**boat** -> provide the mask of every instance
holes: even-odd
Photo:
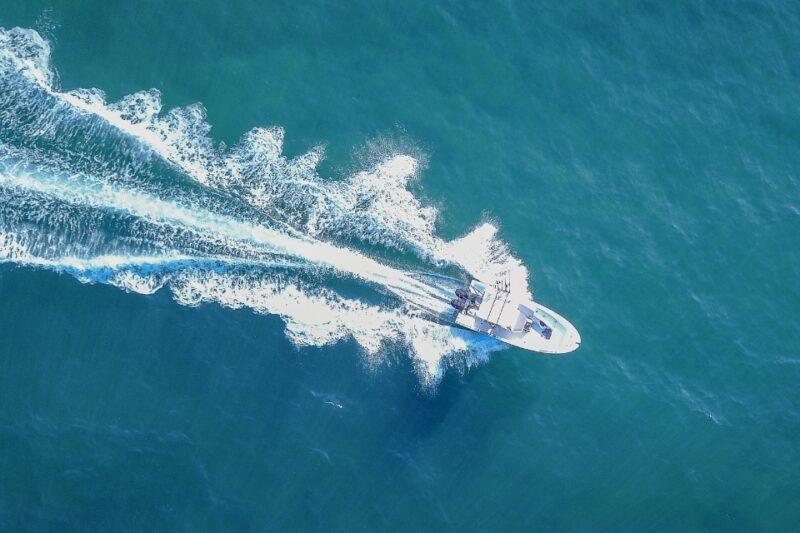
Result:
[[[485,334],[505,343],[528,350],[550,354],[564,354],[574,351],[580,346],[581,338],[576,328],[563,317],[554,311],[530,299],[528,295],[515,294],[511,289],[509,281],[498,281],[490,285],[474,278],[466,288],[460,288],[455,291],[456,297],[450,302],[456,311],[454,322],[463,328]]]

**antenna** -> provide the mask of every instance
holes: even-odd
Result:
[[[510,270],[506,269],[498,273],[498,278],[495,282],[495,286],[498,290],[503,292],[510,293],[511,284],[510,281]]]

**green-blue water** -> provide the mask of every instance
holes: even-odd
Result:
[[[800,518],[800,175],[800,3],[786,1],[656,2],[162,2],[4,0],[0,7],[0,305],[0,530],[279,530],[794,530]],[[402,305],[407,272],[435,272],[466,279],[465,262],[484,253],[470,240],[448,256],[448,243],[488,223],[500,229],[487,237],[490,265],[525,264],[536,298],[574,322],[584,339],[580,350],[560,358],[505,348],[411,315]],[[382,285],[357,258],[351,273],[236,233],[239,222],[333,245],[332,262],[355,250],[399,271]],[[151,87],[160,90],[161,120],[153,94],[114,108],[112,102]]]

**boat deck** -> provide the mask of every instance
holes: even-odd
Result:
[[[496,290],[492,288],[486,288],[479,306],[475,312],[475,317],[493,325],[497,325],[513,331],[521,331],[526,321],[517,302],[513,300],[508,292]]]
[[[476,306],[469,306],[456,314],[455,321],[458,325],[477,332],[484,333],[504,342],[523,348],[548,353],[567,353],[577,348],[580,343],[580,336],[575,328],[561,316],[540,304],[526,299],[522,301],[509,292],[482,284],[476,285],[474,281],[470,288],[481,296]]]

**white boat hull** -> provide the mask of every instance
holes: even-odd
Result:
[[[488,287],[481,282],[473,281],[469,288],[472,294],[480,294],[480,299],[469,308],[458,311],[455,317],[456,324],[467,329],[486,334],[508,344],[529,350],[551,354],[564,354],[574,351],[580,346],[581,338],[576,328],[563,317],[554,311],[538,303],[525,299],[520,299],[507,292]]]

